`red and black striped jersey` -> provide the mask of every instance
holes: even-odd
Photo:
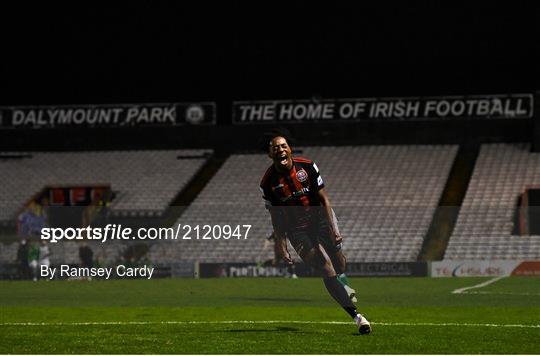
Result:
[[[268,206],[320,206],[321,204],[318,194],[319,190],[324,188],[324,183],[318,169],[317,165],[312,161],[308,159],[300,157],[293,157],[293,164],[291,170],[285,174],[278,172],[274,165],[269,167],[261,181],[260,188],[263,194],[263,198]]]
[[[286,173],[278,172],[274,165],[268,168],[261,182],[260,186],[267,209],[274,212],[273,216],[274,228],[284,232],[290,232],[318,227],[325,221],[322,217],[323,210],[318,191],[324,188],[324,183],[321,177],[317,166],[313,161],[299,157],[293,157],[293,164],[291,170]]]

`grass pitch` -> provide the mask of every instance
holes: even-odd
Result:
[[[351,279],[351,283],[359,293],[359,309],[373,322],[373,334],[365,336],[358,335],[355,326],[348,316],[328,295],[320,279],[312,278],[296,279],[269,278],[249,279],[180,279],[148,280],[0,282],[0,353],[53,353],[108,354],[173,353],[298,354],[342,353],[349,354],[408,354],[444,353],[463,354],[540,354],[540,278],[504,278],[485,287],[469,290],[476,293],[452,294],[453,290],[485,282],[490,278],[458,278],[454,279],[404,278]]]

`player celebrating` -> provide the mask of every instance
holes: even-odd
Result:
[[[292,157],[292,151],[285,137],[281,136],[274,136],[270,141],[268,153],[273,162],[266,172],[261,182],[261,188],[267,208],[270,212],[276,240],[276,251],[286,263],[292,263],[291,257],[287,249],[286,237],[305,263],[312,267],[322,271],[324,284],[329,293],[355,321],[360,334],[367,334],[371,332],[371,326],[368,320],[359,313],[343,285],[338,280],[338,275],[345,272],[345,257],[341,250],[342,241],[331,205],[324,188],[324,183],[315,163],[307,159],[298,157]]]

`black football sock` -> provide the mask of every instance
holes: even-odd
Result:
[[[342,284],[339,283],[336,276],[331,277],[324,277],[323,279],[325,286],[329,293],[342,307],[352,318],[356,317],[358,313],[355,306],[350,299],[347,293]]]
[[[295,274],[295,270],[294,263],[293,265],[289,265],[287,268],[288,272],[290,275],[294,275]]]

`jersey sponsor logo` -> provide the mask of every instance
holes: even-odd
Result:
[[[283,202],[285,202],[291,199],[298,198],[303,195],[305,195],[309,194],[309,187],[303,187],[302,189],[294,192],[290,195],[286,197],[282,197],[280,200]]]
[[[298,180],[298,181],[302,182],[306,181],[308,177],[307,173],[304,169],[300,169],[300,170],[296,172],[296,177]]]

